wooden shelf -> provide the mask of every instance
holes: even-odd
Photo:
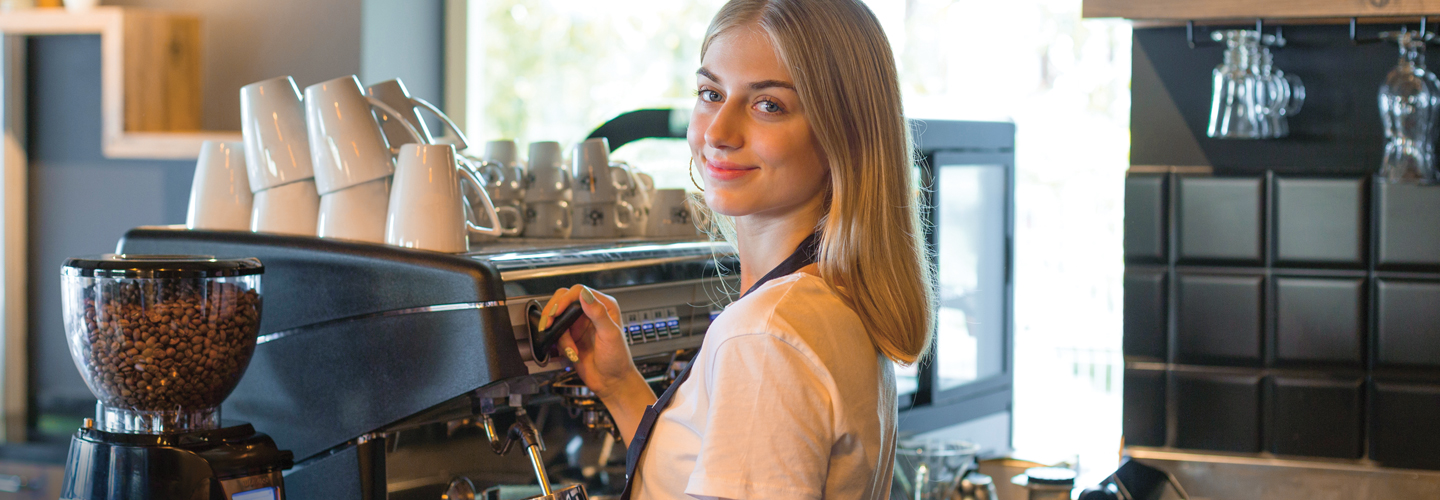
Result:
[[[102,150],[107,158],[193,159],[197,157],[201,143],[206,140],[239,141],[239,131],[200,131],[201,105],[199,19],[195,16],[137,8],[101,6],[84,13],[72,13],[56,8],[41,8],[0,13],[0,34],[11,36],[33,36],[75,34],[99,34],[101,38]]]
[[[1082,18],[1120,18],[1163,21],[1264,19],[1268,20],[1293,19],[1347,20],[1353,17],[1387,17],[1398,18],[1440,15],[1440,0],[1272,0],[1266,1],[1244,0],[1083,0]]]

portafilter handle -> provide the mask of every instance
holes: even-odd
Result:
[[[558,315],[548,329],[541,331],[539,327],[543,308],[538,301],[532,301],[527,311],[530,349],[536,363],[543,366],[548,363],[550,350],[560,338],[580,317],[584,316],[584,312],[579,302],[574,302]]]

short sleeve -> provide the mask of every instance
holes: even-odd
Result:
[[[685,493],[696,496],[736,499],[820,499],[823,494],[833,439],[834,419],[829,375],[795,346],[769,334],[748,334],[730,338],[718,346],[706,370],[705,381],[710,398],[707,423],[693,473],[689,478]]]

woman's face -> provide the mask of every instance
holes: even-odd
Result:
[[[712,210],[726,216],[782,216],[801,208],[820,197],[828,180],[828,171],[787,68],[783,65],[769,38],[757,25],[729,29],[713,38],[697,73],[697,100],[687,135],[694,159],[703,179],[705,201]]]

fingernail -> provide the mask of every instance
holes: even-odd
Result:
[[[553,302],[547,306],[542,313],[542,317],[547,317],[552,316],[558,304]]]
[[[574,348],[570,347],[565,347],[564,352],[567,358],[573,363],[579,361],[579,357],[577,353]]]
[[[581,295],[583,301],[587,304],[593,304],[596,302],[596,298],[593,294],[588,288],[583,288]]]
[[[539,330],[543,331],[547,329],[551,320],[549,316],[542,316],[538,326]]]

